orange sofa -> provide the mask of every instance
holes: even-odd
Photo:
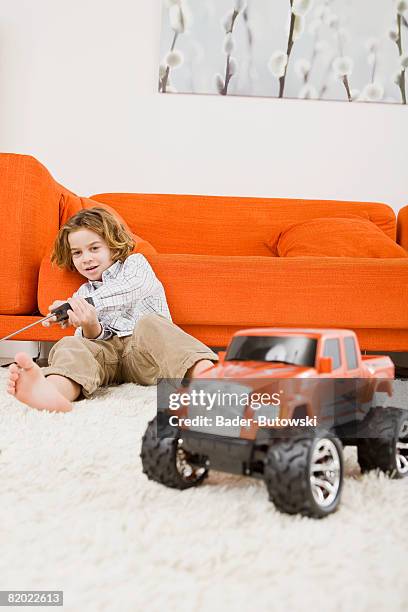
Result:
[[[65,299],[82,283],[81,276],[50,266],[49,255],[53,240],[61,224],[79,208],[102,202],[117,210],[135,233],[153,245],[154,249],[142,249],[165,288],[174,321],[184,329],[211,346],[224,347],[233,331],[249,326],[349,327],[356,332],[363,348],[369,350],[408,351],[408,258],[328,257],[275,257],[266,244],[287,224],[322,217],[357,215],[370,220],[394,241],[408,249],[408,207],[401,209],[397,220],[390,206],[376,203],[229,197],[110,193],[80,198],[56,182],[44,166],[30,155],[0,154],[0,225],[1,229],[0,310],[0,337],[34,321],[47,313],[47,307],[55,299]],[[73,331],[37,326],[15,337],[21,340],[57,340]]]

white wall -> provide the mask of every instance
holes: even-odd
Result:
[[[162,95],[157,94],[157,74],[161,8],[158,0],[0,0],[0,150],[33,154],[48,167],[57,180],[81,195],[110,191],[222,194],[380,201],[392,205],[396,211],[408,202],[407,146],[408,142],[408,108],[398,105],[218,97],[214,96]]]

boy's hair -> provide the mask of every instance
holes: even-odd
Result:
[[[71,254],[71,248],[68,239],[69,234],[81,229],[88,229],[93,231],[103,238],[111,251],[113,262],[119,261],[123,262],[133,250],[135,243],[129,231],[115,216],[105,209],[101,207],[95,207],[88,209],[83,209],[70,218],[60,229],[54,243],[53,251],[51,257],[51,261],[60,267],[75,271]]]

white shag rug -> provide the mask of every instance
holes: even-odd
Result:
[[[147,422],[155,413],[155,389],[129,384],[100,390],[93,399],[77,402],[71,414],[53,414],[30,409],[5,393],[6,369],[0,372],[0,590],[64,590],[64,611],[166,612],[319,610],[343,612],[401,610],[408,609],[408,480],[396,481],[374,473],[361,477],[353,449],[346,449],[346,478],[340,510],[322,521],[279,514],[268,500],[266,489],[261,481],[213,472],[203,486],[182,492],[148,481],[141,469],[140,444]]]

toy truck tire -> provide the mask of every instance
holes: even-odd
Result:
[[[336,510],[340,501],[343,482],[343,458],[341,441],[326,432],[320,431],[311,436],[309,432],[303,437],[290,437],[272,442],[267,452],[264,470],[264,478],[270,498],[278,510],[291,514],[299,514],[315,518],[323,518]]]
[[[180,438],[176,436],[171,438],[161,438],[157,436],[157,416],[148,425],[142,440],[141,455],[143,470],[148,478],[172,488],[185,489],[201,484],[208,475],[208,470],[204,464],[192,466],[189,462],[189,455],[182,447]]]
[[[363,473],[377,469],[381,470],[393,478],[402,478],[408,476],[408,411],[399,408],[379,406],[372,408],[366,438],[357,440],[358,462]]]

